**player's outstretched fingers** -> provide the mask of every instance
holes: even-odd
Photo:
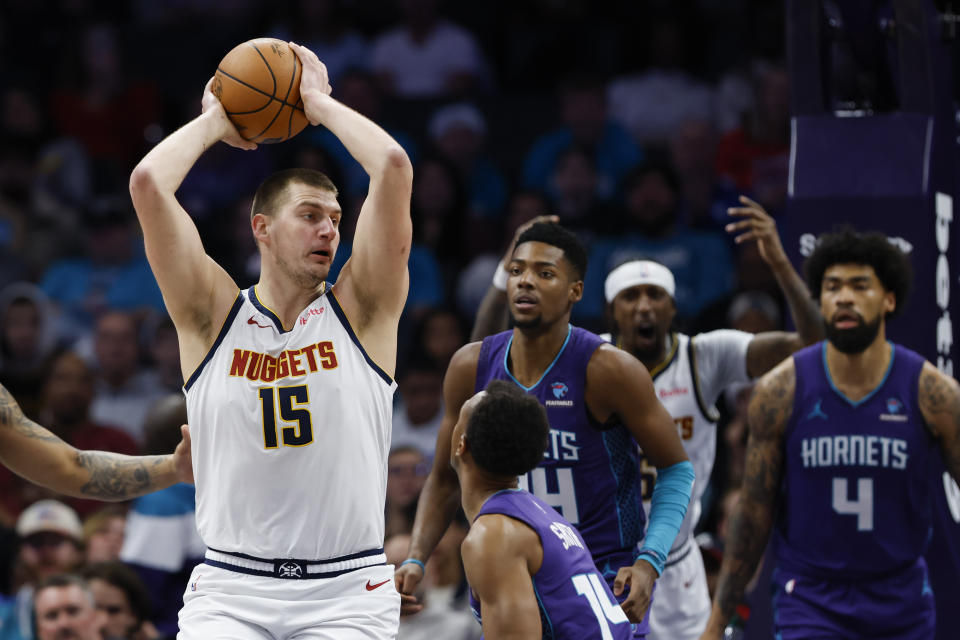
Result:
[[[423,609],[423,604],[421,604],[415,596],[402,593],[400,593],[401,603],[400,615],[403,616],[409,615],[417,613]]]

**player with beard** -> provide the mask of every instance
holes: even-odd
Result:
[[[438,436],[434,465],[421,495],[408,558],[397,571],[396,582],[401,593],[412,594],[423,575],[423,564],[452,519],[459,501],[459,484],[449,463],[452,431],[464,403],[493,379],[507,380],[544,404],[550,424],[549,444],[541,464],[520,478],[520,485],[554,508],[579,530],[600,573],[610,584],[629,620],[635,623],[634,637],[646,637],[646,615],[655,578],[660,574],[687,507],[694,474],[670,417],[656,399],[650,375],[638,360],[591,333],[568,324],[572,307],[581,297],[587,254],[575,235],[556,224],[538,223],[525,230],[518,239],[509,264],[506,288],[515,328],[463,347],[453,356],[444,381],[445,416]],[[659,471],[660,479],[653,495],[646,536],[640,490],[637,443]]]
[[[810,289],[819,298],[828,340],[802,350],[773,369],[757,385],[748,413],[749,433],[741,501],[732,515],[729,538],[705,639],[719,639],[759,561],[772,527],[776,565],[773,577],[774,630],[778,638],[932,638],[936,615],[922,555],[929,540],[932,513],[927,469],[938,452],[955,480],[960,476],[960,385],[914,352],[885,340],[885,320],[903,308],[912,275],[907,257],[881,234],[860,234],[847,230],[823,236],[805,266]]]

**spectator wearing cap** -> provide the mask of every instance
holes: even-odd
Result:
[[[76,512],[65,504],[54,500],[43,500],[35,503],[23,511],[17,521],[15,529],[20,541],[14,572],[14,586],[17,590],[12,600],[0,605],[0,640],[32,640],[37,637],[34,622],[34,596],[36,586],[44,580],[61,573],[68,573],[77,569],[83,561],[82,546],[82,527]]]
[[[502,218],[508,194],[507,182],[502,172],[484,151],[487,134],[487,123],[481,111],[471,103],[457,103],[441,107],[432,115],[428,127],[428,132],[437,151],[458,169],[467,192],[469,217],[484,222],[485,227],[490,228],[489,220]]]
[[[42,276],[41,288],[61,311],[59,333],[68,340],[79,338],[90,331],[97,316],[106,309],[165,311],[163,300],[144,253],[142,244],[135,231],[133,215],[125,201],[118,197],[99,201],[88,212],[85,220],[86,252],[81,256],[62,259],[53,263]]]
[[[61,574],[52,576],[39,584],[37,588],[35,602],[35,614],[37,625],[37,640],[103,640],[102,632],[105,620],[104,614],[96,608],[91,587],[81,578],[75,575]]]

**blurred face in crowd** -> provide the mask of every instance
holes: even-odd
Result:
[[[674,300],[662,287],[649,284],[643,284],[627,288],[617,294],[611,304],[613,317],[621,347],[635,356],[649,367],[660,362],[665,355],[666,337],[676,312]]]
[[[71,538],[61,533],[52,531],[44,531],[29,535],[22,542],[19,553],[19,558],[32,583],[36,583],[52,575],[69,572],[76,568],[82,561],[83,557],[78,543]]]
[[[113,384],[121,383],[136,373],[138,362],[137,325],[133,317],[129,314],[117,312],[108,312],[98,319],[95,330],[94,351],[103,377]]]
[[[445,367],[455,352],[467,341],[459,320],[455,315],[449,312],[438,312],[431,315],[425,322],[423,333],[423,346],[427,354],[434,362],[441,363]]]
[[[567,317],[574,303],[582,297],[583,284],[560,248],[540,242],[529,241],[517,246],[508,268],[507,294],[510,312],[517,327],[523,329],[548,328]]]
[[[627,209],[631,222],[637,226],[640,231],[651,233],[656,233],[668,227],[673,223],[677,205],[677,195],[664,175],[657,171],[650,171],[644,175],[629,188],[625,195]]]
[[[41,327],[40,312],[35,303],[27,299],[19,299],[10,304],[3,319],[3,340],[8,352],[12,358],[29,359],[35,355],[39,346]]]
[[[101,640],[102,617],[94,606],[90,593],[84,591],[79,585],[48,587],[39,592],[35,597],[34,603],[37,625],[38,640]]]
[[[89,583],[95,601],[96,609],[100,611],[105,618],[104,632],[107,636],[119,638],[126,638],[139,627],[139,622],[124,591],[104,580],[97,578],[92,578]]]
[[[597,199],[598,187],[598,176],[592,159],[582,152],[572,151],[561,156],[556,165],[552,178],[554,190],[556,191],[558,212],[561,216],[569,218],[578,218],[587,215]]]
[[[506,224],[509,237],[524,223],[540,215],[547,215],[549,212],[549,205],[546,199],[538,193],[528,192],[520,192],[512,197],[508,205]]]
[[[56,422],[62,424],[73,424],[85,420],[94,394],[92,373],[82,359],[70,352],[59,357],[53,364],[45,386],[45,406],[53,415]]]
[[[606,119],[606,105],[603,91],[600,87],[594,88],[583,87],[565,91],[562,98],[561,115],[564,124],[571,129],[574,140],[580,143],[589,144],[597,142],[602,135]]]
[[[124,540],[125,518],[121,513],[109,517],[104,520],[100,527],[91,533],[86,541],[86,559],[88,563],[105,562],[119,559]]]
[[[440,412],[442,393],[442,379],[439,372],[424,370],[411,370],[404,377],[399,386],[408,418],[413,425],[420,425],[428,422]]]
[[[684,175],[695,174],[713,176],[715,169],[715,158],[717,141],[715,131],[711,123],[704,120],[688,120],[680,126],[670,140],[670,151],[672,163],[679,173]]]
[[[417,498],[424,484],[428,470],[423,454],[411,449],[402,449],[390,454],[388,461],[387,504],[395,507],[404,508],[410,506]]]

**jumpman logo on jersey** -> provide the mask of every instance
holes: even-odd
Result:
[[[613,569],[610,565],[609,561],[603,566],[602,573],[603,577],[605,578],[609,576],[617,576],[617,571]]]
[[[821,410],[822,399],[818,399],[812,410],[809,413],[806,418],[807,420],[811,420],[818,417],[824,420],[828,420],[828,417],[822,409]]]

